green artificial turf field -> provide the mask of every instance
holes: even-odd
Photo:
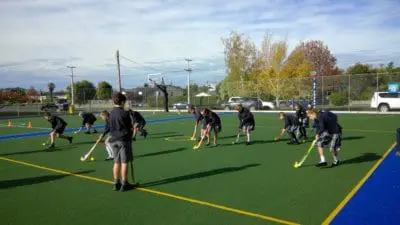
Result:
[[[69,144],[64,140],[57,140],[57,149],[53,152],[44,152],[41,143],[48,138],[44,136],[0,141],[1,146],[0,157],[0,189],[2,224],[133,224],[231,224],[321,224],[381,157],[393,143],[398,116],[339,115],[340,122],[343,127],[343,146],[339,156],[343,164],[337,168],[327,169],[320,169],[313,166],[318,160],[317,152],[313,151],[303,166],[297,169],[293,169],[293,163],[301,158],[312,141],[296,146],[287,146],[284,140],[274,143],[273,138],[279,133],[282,123],[276,115],[256,114],[257,127],[252,136],[254,144],[249,146],[242,144],[232,145],[237,127],[236,115],[222,115],[222,132],[218,147],[202,147],[197,152],[192,149],[194,143],[187,140],[193,129],[193,119],[151,123],[147,125],[149,135],[146,140],[141,137],[134,144],[136,178],[142,184],[142,188],[124,193],[112,192],[112,162],[102,160],[106,157],[104,145],[100,145],[94,152],[95,162],[82,162],[78,159],[90,149],[98,135],[79,134],[74,136],[74,144]],[[42,131],[18,127],[3,127],[8,122],[3,120],[0,135]],[[31,119],[19,119],[18,123],[32,122],[34,127],[49,127],[48,123],[39,117]],[[147,120],[178,117],[177,114],[145,114]],[[80,123],[79,117],[65,117],[70,127],[78,127]],[[327,150],[325,156],[331,163],[331,156]],[[96,125],[103,125],[100,119]]]

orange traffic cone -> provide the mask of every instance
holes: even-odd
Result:
[[[8,127],[12,127],[12,121],[10,119],[8,122]]]
[[[28,124],[27,128],[32,128],[32,122],[29,121]]]

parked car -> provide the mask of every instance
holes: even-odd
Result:
[[[59,110],[60,111],[68,111],[69,105],[66,100],[59,100],[55,102],[57,103],[48,103],[42,106],[41,109],[43,111],[55,111]]]
[[[267,110],[271,110],[276,109],[276,106],[274,102],[266,101],[263,100],[259,98],[254,98],[256,99],[260,101],[261,101],[262,107],[262,109]]]
[[[371,100],[371,108],[376,109],[377,109],[381,112],[387,112],[394,109],[400,109],[400,95],[399,93],[381,92],[375,92]]]
[[[234,109],[236,105],[241,104],[245,107],[250,109],[251,110],[258,110],[263,108],[263,105],[260,99],[256,98],[246,97],[231,97],[228,101],[227,103],[222,103],[221,105],[222,109],[226,110],[230,110]]]
[[[177,103],[173,104],[173,109],[189,109],[191,105],[186,102],[182,102],[184,103]]]

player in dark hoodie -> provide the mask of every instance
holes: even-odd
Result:
[[[342,127],[339,125],[337,115],[329,111],[330,110],[319,111],[315,109],[308,110],[308,115],[311,119],[316,121],[316,137],[318,150],[320,157],[320,162],[315,165],[318,167],[327,166],[327,164],[323,151],[324,148],[329,148],[332,153],[333,158],[333,162],[330,167],[334,167],[337,166],[341,163],[338,157],[338,151],[340,150],[341,144]]]
[[[246,134],[247,138],[246,146],[251,144],[251,130],[252,132],[255,128],[255,120],[254,116],[250,111],[250,110],[244,107],[240,104],[239,104],[235,106],[235,108],[238,112],[239,126],[239,133],[242,132]]]
[[[299,122],[297,117],[295,115],[287,114],[280,112],[279,115],[279,119],[284,121],[284,126],[281,131],[281,132],[275,139],[276,141],[280,139],[286,131],[289,136],[291,140],[286,144],[299,144],[299,142],[296,136],[296,132],[297,132],[299,126]]]
[[[58,138],[67,139],[71,144],[72,142],[73,137],[67,136],[63,134],[67,124],[62,118],[56,115],[53,115],[49,112],[45,112],[44,117],[45,119],[51,123],[51,131],[49,135],[50,135],[50,144],[48,147],[48,149],[54,149],[55,145],[55,139],[56,135]]]
[[[201,109],[192,105],[189,110],[189,113],[192,113],[194,115],[195,119],[194,130],[192,135],[190,139],[190,140],[195,141],[196,139],[197,128],[202,120],[203,118],[202,114],[201,113]]]

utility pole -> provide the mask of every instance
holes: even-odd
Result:
[[[71,105],[74,106],[74,75],[73,71],[75,67],[76,68],[75,66],[67,66],[67,69],[68,67],[71,71],[71,76],[70,74],[71,80]]]
[[[117,73],[118,87],[118,91],[121,92],[122,90],[121,85],[121,81],[120,66],[120,61],[119,54],[119,50],[116,51],[117,68]]]
[[[187,101],[189,105],[190,103],[190,77],[192,70],[190,67],[190,63],[192,60],[193,59],[185,58],[185,61],[187,61],[187,69],[184,70],[188,72],[187,81]]]

